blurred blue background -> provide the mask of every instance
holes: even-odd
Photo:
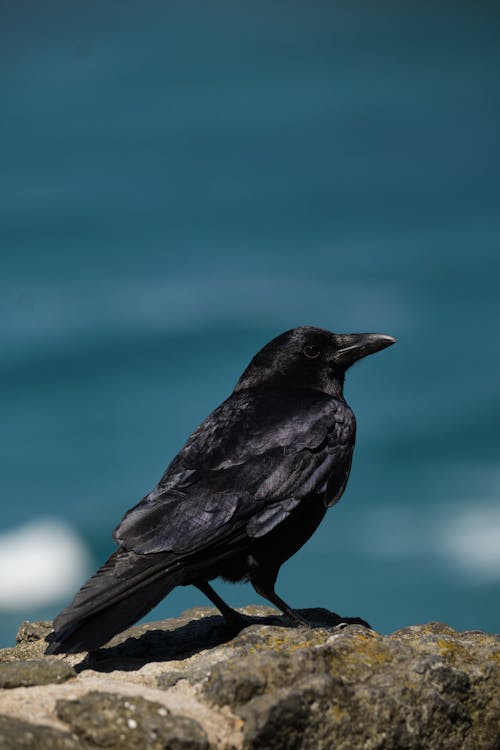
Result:
[[[398,345],[361,363],[349,373],[345,395],[358,417],[358,440],[349,488],[310,542],[281,571],[277,590],[296,607],[324,606],[346,615],[361,615],[383,633],[418,621],[443,620],[458,628],[500,630],[500,350],[499,346],[500,114],[498,7],[496,3],[112,2],[3,2],[0,45],[2,105],[0,113],[0,335],[1,423],[0,643],[11,644],[20,620],[54,616],[90,572],[115,548],[110,534],[124,512],[152,488],[191,430],[227,395],[250,358],[270,338],[293,325],[310,324],[341,331],[379,331],[398,337]],[[150,616],[157,619],[206,602],[196,589],[177,589]],[[260,601],[250,586],[216,586],[234,606]]]

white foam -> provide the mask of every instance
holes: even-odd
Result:
[[[357,541],[361,540],[367,552],[377,557],[399,559],[414,559],[416,564],[419,558],[433,559],[435,564],[466,577],[478,584],[500,580],[500,503],[484,499],[466,502],[462,499],[428,508],[422,514],[419,507],[408,506],[384,505],[365,513],[355,532]]]
[[[82,583],[89,569],[89,556],[83,542],[68,524],[57,519],[40,519],[0,535],[0,609],[16,611],[26,607],[35,607],[44,606],[72,595]]]
[[[437,543],[448,560],[474,578],[479,578],[486,581],[500,580],[500,508],[498,504],[484,504],[478,505],[471,502],[467,508],[459,508],[455,515],[450,514],[446,523],[442,525]]]

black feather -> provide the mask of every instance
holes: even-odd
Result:
[[[239,380],[231,396],[198,427],[169,466],[156,488],[127,513],[113,534],[119,548],[77,594],[72,603],[57,616],[47,653],[71,652],[95,649],[143,616],[177,585],[197,584],[233,623],[238,616],[212,590],[207,582],[219,576],[232,581],[250,579],[256,590],[297,621],[298,617],[273,591],[280,566],[305,543],[322,519],[326,508],[339,500],[348,480],[355,437],[355,419],[342,394],[345,370],[357,359],[387,346],[395,340],[376,334],[334,334],[320,329],[303,327],[291,330],[271,341],[256,355]]]

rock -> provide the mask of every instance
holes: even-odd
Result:
[[[50,727],[32,724],[26,721],[5,716],[0,716],[0,749],[5,750],[85,750],[78,739],[66,733]]]
[[[181,679],[185,679],[185,675],[184,672],[175,670],[177,671],[171,671],[163,672],[158,678],[158,686],[162,688],[167,689],[177,684]]]
[[[324,720],[328,715],[332,690],[332,680],[326,675],[306,677],[290,688],[281,688],[268,694],[261,695],[253,699],[240,712],[245,721],[244,730],[244,747],[268,749],[277,748],[337,748],[335,735],[330,731],[329,722]],[[362,747],[362,745],[352,745],[352,747]]]
[[[52,631],[52,623],[49,621],[24,621],[19,628],[16,637],[16,643],[18,644],[35,642],[45,638]]]
[[[20,659],[31,659],[43,656],[46,647],[45,638],[52,629],[52,624],[48,621],[42,621],[34,622],[26,621],[21,624],[18,630],[16,637],[16,647],[10,648],[0,649],[0,662],[16,661]]]
[[[92,747],[115,748],[119,750],[162,750],[167,747],[171,750],[208,750],[208,742],[206,733],[194,719],[178,716],[174,716],[161,704],[149,701],[139,696],[123,697],[115,694],[93,691],[76,700],[57,700],[56,711],[59,718],[68,725],[81,740]]]
[[[73,677],[76,677],[76,672],[73,667],[61,660],[50,659],[44,660],[41,659],[37,660],[26,660],[0,664],[0,688],[6,689],[11,688],[60,683]]]
[[[419,749],[424,748],[500,748],[500,641],[484,634],[478,639],[456,633],[446,626],[433,625],[407,629],[386,638],[359,626],[350,626],[332,635],[325,635],[323,644],[299,645],[296,634],[287,638],[288,650],[281,643],[279,652],[257,653],[224,662],[214,668],[205,688],[207,697],[218,703],[229,703],[244,720],[244,747],[274,749],[298,747],[303,748],[349,750],[354,747]],[[263,632],[262,641],[268,640],[272,634]]]
[[[179,618],[134,627],[114,639],[108,647],[90,656],[41,657],[47,624],[22,624],[17,646],[0,652],[0,684],[11,686],[0,695],[0,747],[88,749],[95,746],[121,750],[140,748],[211,748],[261,750],[352,750],[363,747],[372,750],[500,750],[500,638],[477,631],[459,633],[443,623],[411,626],[384,637],[358,623],[339,628],[340,617],[325,610],[303,610],[301,614],[316,625],[312,628],[292,628],[287,620],[267,607],[244,608],[250,625],[235,637],[212,608],[199,608],[183,613]],[[50,685],[29,675],[54,669]],[[17,675],[18,683],[9,682],[9,675]]]

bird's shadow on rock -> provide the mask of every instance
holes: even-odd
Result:
[[[113,640],[109,647],[100,649],[88,654],[75,668],[78,673],[90,669],[95,671],[107,673],[117,670],[124,671],[133,671],[141,669],[148,662],[179,661],[187,659],[202,651],[228,643],[234,639],[242,630],[252,625],[270,626],[296,629],[297,625],[284,615],[271,614],[263,616],[244,615],[245,623],[244,628],[236,628],[228,625],[222,616],[218,615],[201,616],[190,619],[183,617],[156,623],[151,623],[132,628]],[[342,617],[323,608],[297,610],[310,624],[310,628],[333,628],[348,624],[368,625],[359,618]]]

